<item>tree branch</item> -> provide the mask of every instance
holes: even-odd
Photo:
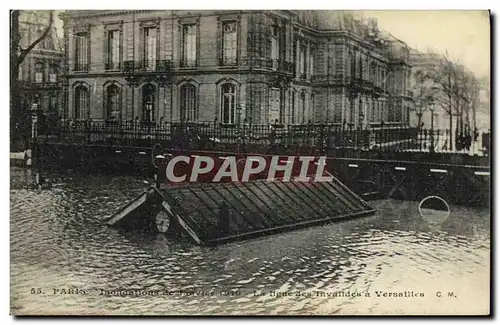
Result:
[[[25,49],[21,49],[20,54],[18,57],[17,61],[17,65],[20,65],[24,60],[28,53],[38,44],[44,39],[45,39],[50,32],[51,32],[53,23],[53,12],[51,9],[49,19],[49,24],[44,31],[42,35],[38,38],[31,44]]]

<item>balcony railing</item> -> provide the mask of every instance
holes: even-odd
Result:
[[[248,61],[250,68],[254,68],[261,69],[271,70],[284,73],[293,74],[294,70],[294,66],[293,66],[292,62],[287,61],[283,60],[278,60],[259,58],[252,58]]]
[[[122,66],[120,62],[106,62],[105,65],[105,70],[119,70],[123,67]]]
[[[140,60],[136,61],[124,61],[124,73],[131,74],[143,72],[169,72],[171,68],[171,60]]]
[[[219,66],[228,67],[236,67],[238,62],[236,58],[219,58]]]
[[[197,66],[197,64],[196,60],[193,60],[181,59],[179,63],[179,67],[184,68],[196,68]]]
[[[77,72],[87,72],[89,69],[89,65],[86,63],[75,63],[74,67],[74,71]]]
[[[32,82],[24,81],[22,83],[24,87],[34,89],[39,89],[54,88],[61,87],[62,85],[61,81],[48,81],[36,82]]]

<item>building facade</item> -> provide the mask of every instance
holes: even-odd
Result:
[[[19,67],[19,80],[22,86],[22,104],[26,107],[30,107],[34,104],[37,104],[37,108],[46,116],[59,116],[62,110],[63,100],[63,92],[61,76],[64,59],[64,55],[62,43],[58,37],[55,26],[45,38],[32,49]],[[20,38],[20,44],[21,48],[26,48],[42,35],[49,23],[49,11],[21,11],[19,20]]]
[[[409,121],[409,91],[410,67],[408,63],[408,48],[404,43],[379,30],[375,20],[364,20],[353,12],[333,11],[136,11],[67,11],[64,20],[64,36],[66,76],[64,116],[68,118],[113,121],[217,121],[224,124],[248,122],[256,124],[278,123],[289,124],[326,122],[351,125],[357,127],[374,127],[386,123],[407,125]]]

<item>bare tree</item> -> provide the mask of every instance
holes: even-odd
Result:
[[[477,79],[471,71],[457,61],[452,61],[445,53],[436,64],[432,74],[433,84],[433,90],[435,90],[435,100],[439,104],[449,117],[450,143],[450,150],[455,145],[456,148],[462,149],[466,147],[470,147],[472,140],[472,122],[475,128],[475,117],[478,104],[479,94],[479,84]],[[455,116],[455,129],[453,129],[453,117]],[[453,131],[455,131],[455,141],[453,141]],[[478,137],[474,136],[474,140]]]
[[[21,99],[23,95],[19,79],[19,70],[20,66],[30,52],[50,34],[52,30],[54,21],[54,12],[49,10],[49,15],[46,22],[40,22],[44,27],[38,37],[22,48],[22,34],[20,28],[20,10],[11,10],[11,19],[10,58],[10,96],[11,142],[11,150],[14,149],[15,142],[22,141],[26,142],[29,138],[29,129],[30,119],[29,110],[25,107],[23,107]]]
[[[428,110],[435,100],[438,92],[434,85],[432,72],[424,68],[420,68],[414,72],[415,82],[412,91],[414,95],[413,98],[414,103],[418,120],[417,127],[421,127],[422,121],[422,117],[426,110]]]

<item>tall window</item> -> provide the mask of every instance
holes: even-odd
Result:
[[[386,71],[384,70],[382,70],[382,89],[385,90],[386,90]]]
[[[279,46],[280,42],[280,36],[279,38],[280,33],[280,29],[279,26],[274,26],[272,27],[271,48],[271,58],[273,62],[273,69],[277,69],[278,67],[279,54],[280,50]]]
[[[116,121],[120,119],[121,111],[121,107],[120,88],[115,85],[109,85],[106,90],[106,106],[107,120],[112,121]]]
[[[372,109],[370,118],[370,122],[375,122],[378,110],[378,100],[374,100],[373,103],[373,107]]]
[[[40,62],[39,62],[35,64],[35,82],[38,83],[42,83],[44,78],[44,64]]]
[[[312,112],[311,116],[310,116],[313,121],[314,121],[315,117],[315,109],[314,111],[315,105],[315,95],[313,94],[311,94],[310,105],[311,109],[309,110]]]
[[[364,70],[363,63],[363,59],[361,53],[358,53],[358,65],[359,67],[358,76],[360,79],[363,78],[363,68]]]
[[[222,26],[223,28],[222,33],[223,31],[223,65],[235,65],[237,60],[237,37],[236,22],[224,22]]]
[[[44,39],[41,44],[42,48],[46,50],[54,50],[54,41],[49,33]]]
[[[156,46],[157,32],[156,27],[149,27],[144,29],[144,68],[148,70],[154,70],[156,62]]]
[[[313,75],[314,73],[314,69],[315,61],[314,63],[315,48],[313,47],[310,48],[309,63],[309,71],[310,75]]]
[[[75,88],[75,119],[80,120],[86,119],[88,114],[89,104],[89,94],[88,89],[84,86],[79,86]]]
[[[107,52],[107,69],[120,69],[120,30],[109,30],[107,36],[108,34],[107,45],[108,45]]]
[[[306,70],[306,47],[303,45],[302,44],[299,48],[299,78],[305,78]]]
[[[144,86],[143,86],[142,90],[143,110],[143,121],[149,122],[153,122],[155,120],[154,115],[155,117],[155,94],[156,90],[154,86],[152,84],[148,84]]]
[[[181,66],[186,67],[192,67],[196,66],[197,39],[197,25],[183,25],[182,33],[183,37],[183,50]]]
[[[230,83],[226,83],[221,86],[221,119],[222,123],[231,124],[235,123],[236,107],[236,86]]]
[[[53,113],[57,113],[58,109],[58,102],[57,93],[53,93],[49,94],[49,112]]]
[[[350,61],[351,77],[354,77],[356,73],[356,59],[355,55],[353,51],[350,51],[349,54]]]
[[[306,121],[306,97],[304,92],[303,91],[300,95],[300,99],[301,117],[301,123],[305,123]]]
[[[292,100],[290,112],[290,122],[291,124],[295,124],[295,98],[296,94],[294,93],[292,93]]]
[[[377,75],[376,64],[372,62],[370,68],[370,74],[369,79],[374,83],[376,83],[377,77]]]
[[[51,64],[49,67],[49,82],[54,83],[58,82],[57,81],[59,67],[55,64]]]
[[[78,33],[75,37],[76,42],[75,43],[75,71],[88,71],[88,59],[89,55],[88,50],[88,33]]]
[[[270,98],[270,106],[269,119],[269,123],[274,123],[277,119],[280,123],[281,121],[281,116],[280,112],[281,102],[281,90],[276,88],[274,88],[270,90],[271,95]]]
[[[180,89],[180,100],[181,120],[184,121],[190,121],[190,122],[198,120],[197,102],[196,93],[196,86],[189,84],[185,84]]]

